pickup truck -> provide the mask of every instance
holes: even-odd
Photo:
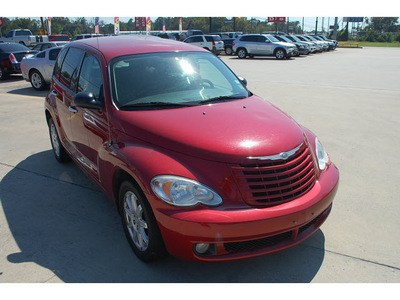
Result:
[[[26,29],[15,29],[17,30],[12,30],[8,32],[6,36],[4,38],[0,38],[0,42],[18,43],[29,47],[34,45],[40,42],[46,42],[48,41],[48,37],[39,35],[38,36],[34,36],[30,30]]]

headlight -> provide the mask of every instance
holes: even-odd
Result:
[[[317,158],[318,162],[319,168],[321,171],[325,170],[325,169],[329,162],[329,157],[327,153],[325,151],[322,145],[318,139],[317,137],[315,140]]]
[[[194,206],[198,204],[203,204],[207,206],[216,206],[222,204],[223,200],[218,194],[208,187],[196,181],[178,176],[166,175],[155,176],[151,181],[151,186],[153,191],[160,199],[169,204],[176,206]]]

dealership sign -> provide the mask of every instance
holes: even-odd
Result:
[[[147,23],[146,21],[146,17],[135,17],[135,28],[146,28]]]
[[[268,17],[268,22],[274,23],[275,21],[275,23],[282,22],[286,22],[286,17]]]

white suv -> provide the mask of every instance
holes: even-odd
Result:
[[[274,56],[278,59],[288,58],[294,55],[294,53],[297,48],[295,44],[284,42],[280,42],[274,37],[270,35],[256,34],[246,34],[248,35],[243,35],[233,41],[233,50],[241,60],[247,56]]]
[[[222,51],[224,51],[224,43],[219,35],[197,35],[195,36],[191,36],[185,39],[184,42],[193,44],[208,50],[212,52],[217,55]]]

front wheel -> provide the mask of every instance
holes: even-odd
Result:
[[[39,71],[35,70],[33,70],[30,75],[30,82],[31,84],[34,89],[39,91],[44,89],[46,85],[46,84],[43,77]]]
[[[286,56],[286,54],[284,50],[282,49],[278,49],[275,53],[275,57],[280,60],[284,59]]]
[[[147,262],[155,260],[165,254],[165,247],[156,221],[149,204],[142,194],[130,181],[126,181],[121,184],[119,195],[119,210],[121,214],[122,222],[125,234],[132,249],[140,260]]]
[[[239,59],[243,59],[246,58],[247,54],[247,51],[243,48],[241,48],[237,50],[237,55]]]

